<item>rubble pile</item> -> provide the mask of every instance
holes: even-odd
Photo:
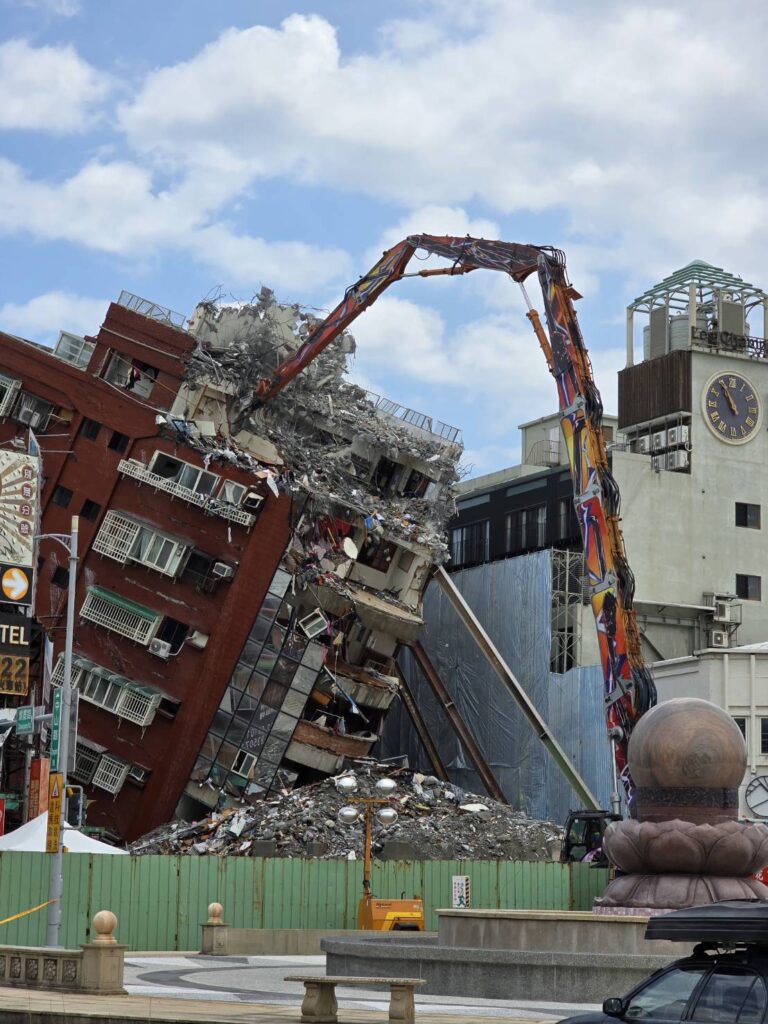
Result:
[[[319,321],[296,306],[281,306],[265,287],[251,303],[235,306],[200,303],[190,330],[200,341],[186,371],[190,383],[212,378],[233,392],[229,415],[230,445],[236,449],[238,437],[268,436],[291,471],[282,484],[311,496],[314,515],[337,514],[341,506],[351,515],[374,522],[396,537],[428,548],[434,561],[443,562],[448,557],[443,525],[456,513],[452,484],[458,479],[457,465],[461,450],[460,442],[449,444],[426,429],[415,429],[387,412],[387,405],[375,406],[372,395],[346,380],[347,356],[356,350],[353,337],[345,331],[262,409],[254,397],[255,387],[296,349]],[[430,466],[441,479],[426,496],[404,496],[385,492],[371,477],[371,467],[354,454],[367,446],[376,451],[384,450],[393,463],[410,459]]]
[[[385,775],[397,781],[397,788],[385,803],[399,813],[396,823],[385,827],[373,822],[373,854],[392,859],[492,859],[546,861],[558,858],[564,830],[555,823],[532,819],[506,805],[464,791],[439,779],[406,770],[385,771],[385,766],[375,765],[344,774],[354,776],[359,786],[352,795],[338,791],[335,779],[328,779],[243,809],[229,809],[193,824],[175,822],[159,828],[133,843],[130,849],[135,854],[175,854],[235,856],[319,857],[357,859],[364,856],[364,829],[361,817],[353,826],[341,823],[337,816],[341,808],[363,798],[383,798],[375,783]]]

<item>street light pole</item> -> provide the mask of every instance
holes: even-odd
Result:
[[[64,677],[60,688],[61,696],[59,727],[60,732],[57,769],[62,777],[61,812],[56,852],[51,855],[47,931],[47,946],[52,947],[60,946],[61,902],[63,891],[63,825],[67,819],[67,805],[66,794],[69,747],[71,704],[72,653],[75,609],[76,573],[77,562],[79,519],[74,515],[71,520],[71,530],[69,535],[43,535],[57,540],[67,548],[69,553],[68,568],[68,587],[64,660]]]

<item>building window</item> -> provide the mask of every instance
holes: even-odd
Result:
[[[105,754],[101,758],[92,778],[92,784],[114,795],[119,792],[130,770],[130,763],[109,754]]]
[[[735,507],[735,526],[756,529],[761,529],[761,508],[759,504],[755,504],[736,502]]]
[[[176,654],[180,649],[189,634],[189,625],[184,623],[167,616],[166,616],[156,634],[156,639],[169,643],[170,645],[171,654]]]
[[[214,588],[217,578],[212,572],[215,559],[206,553],[198,550],[193,550],[189,556],[180,577],[182,581],[192,583],[200,592],[209,593]]]
[[[68,588],[69,578],[69,572],[67,568],[62,566],[57,566],[51,576],[51,584],[56,587],[63,589]]]
[[[242,750],[238,750],[232,764],[231,771],[235,774],[248,778],[256,764],[257,759],[254,755]]]
[[[21,393],[12,417],[19,422],[28,426],[34,430],[44,431],[47,427],[49,420],[54,408],[53,404],[26,392]]]
[[[148,397],[151,391],[158,374],[158,369],[137,359],[128,359],[113,352],[108,362],[103,375],[103,379],[139,397]]]
[[[740,716],[734,716],[733,720],[739,729],[746,743],[746,717]]]
[[[124,453],[128,446],[129,440],[128,436],[117,431],[113,431],[108,444],[108,448],[119,453]]]
[[[736,574],[736,594],[740,599],[759,601],[761,600],[761,577],[756,575]]]
[[[67,508],[73,496],[73,491],[58,484],[51,495],[51,503],[63,508]]]
[[[542,504],[537,506],[508,513],[506,519],[506,552],[510,554],[533,550],[544,547],[546,543],[546,505]]]
[[[247,490],[246,486],[231,480],[225,480],[222,484],[221,488],[217,496],[220,500],[229,502],[236,505],[240,504]]]
[[[90,499],[85,499],[81,508],[80,515],[84,518],[90,521],[95,521],[98,517],[101,508],[100,504],[95,502]]]
[[[75,656],[72,668],[72,683],[83,699],[143,728],[151,724],[163,698],[159,691],[118,675],[84,658]],[[51,685],[58,686],[64,682],[64,657],[62,653],[59,658],[51,677]]]
[[[578,525],[572,500],[568,498],[559,500],[558,515],[558,540],[569,540],[578,537]]]
[[[383,573],[388,573],[393,558],[397,550],[397,546],[393,543],[369,533],[365,538],[357,559],[358,563]]]
[[[101,424],[94,420],[85,416],[81,422],[78,434],[89,440],[94,440],[97,438],[101,428]]]
[[[760,719],[761,731],[761,754],[768,754],[768,718],[764,717]]]
[[[130,560],[170,576],[175,576],[190,545],[146,526],[120,513],[110,510],[106,515],[92,546],[94,551],[124,564]]]
[[[157,451],[154,455],[148,467],[149,471],[164,479],[172,480],[180,486],[197,493],[208,495],[212,493],[219,478],[216,474],[210,473],[198,467],[180,460],[163,452]]]
[[[65,331],[61,331],[54,349],[54,355],[78,368],[83,369],[87,366],[95,346],[94,342],[88,342],[83,338]]]
[[[12,409],[21,386],[21,382],[0,374],[0,417],[4,417],[10,415]]]
[[[76,746],[75,761],[75,767],[71,774],[73,778],[85,784],[89,784],[101,758],[101,750],[94,746],[87,745],[78,739]]]
[[[490,520],[485,520],[453,529],[450,534],[450,548],[451,558],[455,566],[478,564],[489,560],[490,554]]]
[[[147,608],[102,588],[93,586],[88,588],[85,600],[80,610],[80,617],[96,624],[145,646],[149,644],[161,619],[160,615]]]

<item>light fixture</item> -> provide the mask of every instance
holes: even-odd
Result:
[[[385,794],[390,794],[397,788],[397,784],[392,778],[383,778],[376,782],[376,789]]]
[[[393,825],[398,819],[398,813],[394,808],[384,807],[376,811],[376,818],[379,823],[384,826]]]
[[[335,786],[338,791],[342,793],[351,793],[356,791],[359,786],[355,777],[351,775],[346,775],[337,778],[335,781]]]
[[[344,806],[338,811],[337,818],[338,821],[343,824],[348,825],[354,824],[358,819],[359,815],[357,808],[350,806]]]

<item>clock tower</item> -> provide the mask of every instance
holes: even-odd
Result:
[[[636,609],[648,661],[685,657],[699,650],[768,641],[768,434],[764,412],[768,397],[768,295],[758,287],[698,259],[639,296],[627,309],[627,366],[619,375],[619,427],[627,443],[613,454],[613,468],[622,496],[622,524],[629,561],[636,576]],[[642,361],[635,361],[635,348],[642,332]]]

